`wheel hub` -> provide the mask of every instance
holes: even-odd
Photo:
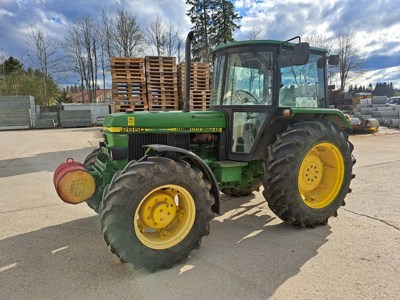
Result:
[[[323,168],[323,164],[317,155],[314,154],[310,154],[304,159],[301,172],[301,178],[303,185],[303,190],[307,192],[312,190],[319,186],[322,176]]]
[[[141,219],[145,226],[151,228],[156,229],[160,229],[168,226],[175,217],[177,210],[175,202],[171,195],[162,191],[158,191],[146,199],[141,208]]]
[[[178,185],[169,184],[157,187],[144,196],[135,213],[133,223],[136,236],[142,244],[152,249],[158,249],[158,250],[170,248],[176,245],[184,239],[189,233],[195,221],[196,215],[196,205],[193,197],[187,189]]]

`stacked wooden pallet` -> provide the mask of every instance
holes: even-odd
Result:
[[[145,56],[145,63],[148,106],[151,111],[179,110],[177,74],[177,67],[175,58],[172,57]]]
[[[123,112],[129,110],[139,111],[148,110],[147,92],[146,88],[145,65],[143,58],[121,58],[113,57],[111,60],[111,64],[113,99],[115,103],[115,112]]]
[[[209,106],[211,95],[210,84],[209,67],[208,63],[192,62],[191,67],[190,90],[190,97],[189,101],[191,110],[206,110]],[[185,63],[181,63],[178,67],[178,76],[179,98],[182,107],[184,101],[185,93],[185,79],[186,69]]]

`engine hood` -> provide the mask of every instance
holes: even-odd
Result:
[[[221,111],[195,111],[185,112],[179,111],[159,112],[139,111],[141,112],[125,113],[118,113],[107,116],[103,123],[103,130],[106,132],[128,132],[153,132],[151,131],[162,132],[221,132],[226,126],[226,119],[225,114]]]

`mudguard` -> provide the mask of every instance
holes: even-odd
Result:
[[[211,184],[211,188],[210,193],[215,197],[215,202],[212,207],[212,209],[216,214],[220,215],[220,194],[217,181],[212,171],[208,165],[198,156],[192,152],[181,148],[166,145],[156,144],[149,145],[144,145],[143,148],[146,148],[145,156],[140,160],[144,159],[149,156],[148,154],[149,150],[153,150],[162,153],[175,153],[184,156],[184,160],[189,162],[190,164],[196,166],[200,170],[201,170]]]

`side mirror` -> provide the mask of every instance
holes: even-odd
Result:
[[[299,43],[294,46],[293,51],[293,64],[296,65],[303,65],[307,63],[309,59],[309,44],[305,42],[301,43]]]
[[[339,55],[330,55],[328,58],[328,64],[331,65],[335,65],[335,66],[339,65]]]

